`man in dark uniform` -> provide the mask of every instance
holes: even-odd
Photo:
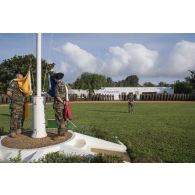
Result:
[[[63,82],[62,81],[63,76],[64,78],[64,74],[62,73],[56,73],[54,76],[54,77],[56,84],[55,90],[54,101],[53,107],[55,111],[55,117],[58,127],[58,134],[59,136],[63,136],[65,134],[66,130],[66,126],[65,122],[66,120],[64,112],[65,112],[65,106],[67,94],[66,93],[66,88]]]
[[[14,78],[9,84],[8,88],[7,89],[7,94],[10,98],[10,109],[11,113],[10,122],[10,137],[14,137],[13,138],[20,134],[21,134],[23,126],[23,118],[24,100],[24,95],[20,90],[18,84],[18,83]],[[20,70],[18,70],[14,73],[16,74],[16,79],[22,79],[23,77],[23,75]]]
[[[128,99],[128,109],[129,113],[133,113],[134,101],[134,96],[132,95],[130,95]]]

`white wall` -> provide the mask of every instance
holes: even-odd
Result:
[[[95,91],[96,93],[105,94],[112,94],[114,95],[114,99],[117,100],[119,99],[119,94],[125,93],[127,94],[131,93],[136,94],[138,99],[139,99],[141,94],[145,92],[152,93],[150,92],[159,93],[163,93],[167,92],[169,94],[173,94],[174,92],[173,88],[169,87],[106,87]]]
[[[87,96],[88,94],[88,90],[83,90],[73,89],[69,89],[68,92],[70,94],[77,94],[80,98],[81,94],[83,94]]]
[[[137,99],[139,99],[141,94],[145,92],[145,93],[150,92],[159,93],[163,93],[167,92],[168,94],[172,94],[174,93],[174,89],[170,87],[106,87],[98,90],[94,90],[95,94],[110,94],[114,95],[114,100],[119,100],[119,94],[125,93],[127,94],[132,93],[137,95]],[[79,97],[82,94],[88,95],[88,90],[81,90],[71,89],[70,91],[69,89],[69,94],[77,94]]]

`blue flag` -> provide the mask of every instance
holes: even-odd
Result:
[[[55,95],[55,91],[56,83],[54,79],[54,75],[51,75],[50,78],[50,91],[49,89],[48,94],[52,97],[56,96]]]

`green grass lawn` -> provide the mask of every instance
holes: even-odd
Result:
[[[108,140],[114,140],[115,135],[120,140],[127,145],[129,153],[133,162],[195,162],[195,103],[183,103],[185,102],[177,103],[144,103],[140,102],[135,104],[135,111],[132,115],[127,112],[127,104],[121,103],[85,103],[81,104],[75,103],[71,104],[73,115],[73,121],[78,127],[78,131],[91,135],[95,135]],[[8,106],[0,106],[0,127],[4,127],[5,130],[8,131],[9,125],[9,113]],[[48,104],[46,111],[46,118],[55,118],[51,104]],[[29,128],[31,125],[31,117],[25,122],[25,128]]]

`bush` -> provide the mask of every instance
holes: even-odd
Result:
[[[21,152],[20,149],[16,157],[12,158],[11,158],[8,160],[12,163],[20,163],[22,159],[21,156],[22,158],[21,153]]]
[[[115,155],[112,155],[100,154],[93,156],[88,156],[70,155],[65,155],[64,153],[60,152],[56,152],[52,153],[49,153],[47,154],[43,157],[37,161],[33,161],[39,163],[121,163],[124,161],[123,158]]]
[[[36,162],[40,163],[83,163],[87,162],[87,158],[83,157],[85,156],[73,155],[64,155],[64,153],[60,152],[55,152],[53,153],[49,153],[47,154]],[[35,162],[37,161],[33,161]]]
[[[121,163],[125,160],[123,158],[116,155],[111,155],[101,154],[101,153],[97,155],[89,161],[91,162],[89,163]]]

